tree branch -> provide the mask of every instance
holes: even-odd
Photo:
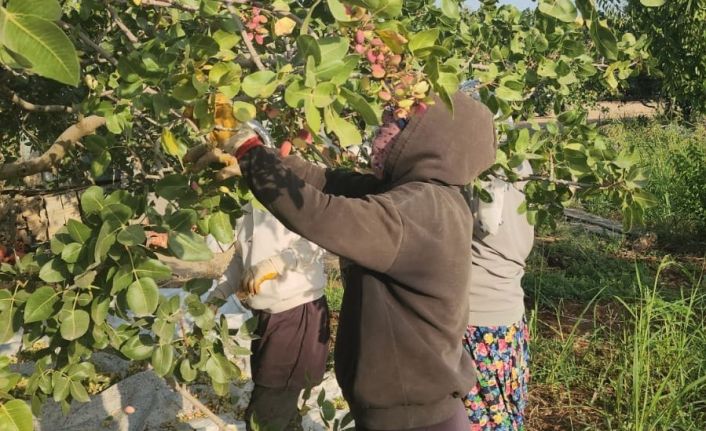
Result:
[[[266,70],[266,68],[262,62],[252,42],[248,37],[245,27],[239,15],[233,6],[234,0],[225,0],[225,4],[233,19],[244,43],[253,61],[259,70],[262,71]]]
[[[498,176],[501,180],[514,183],[516,182],[535,181],[541,181],[561,185],[586,189],[587,188],[596,188],[600,190],[608,189],[615,186],[617,184],[607,184],[585,183],[578,182],[547,177],[539,175],[530,175],[525,177],[513,178],[509,178],[505,176]]]
[[[95,42],[86,34],[80,30],[76,29],[69,24],[59,20],[59,25],[66,30],[75,30],[80,40],[100,54],[103,58],[110,62],[113,66],[117,67],[118,61],[115,57]]]
[[[0,165],[0,180],[20,178],[47,171],[54,167],[79,140],[88,135],[93,134],[96,130],[104,125],[106,121],[104,117],[96,116],[89,116],[68,128],[59,136],[51,147],[43,154],[39,157],[24,161],[13,162]]]
[[[188,391],[188,389],[177,382],[171,378],[173,386],[178,392],[198,409],[202,412],[217,426],[220,431],[227,431],[228,429],[227,424],[210,409]]]
[[[105,4],[112,18],[115,23],[132,44],[136,44],[139,43],[139,40],[125,24],[119,16],[117,12],[113,6],[111,6],[106,0]]]
[[[198,7],[194,6],[185,5],[177,1],[169,0],[142,0],[139,6],[146,6],[161,7],[174,8],[179,9],[186,12],[196,12],[200,9]],[[125,4],[129,4],[134,5],[131,0],[116,0],[120,3]]]
[[[8,88],[4,86],[0,86],[0,90],[6,93],[10,96],[10,100],[15,104],[19,106],[23,109],[32,112],[61,112],[70,113],[74,112],[74,108],[70,106],[56,105],[40,105],[34,104],[22,98],[16,93]]]

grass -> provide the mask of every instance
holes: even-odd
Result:
[[[638,152],[642,166],[649,172],[646,189],[656,196],[658,204],[646,212],[645,219],[648,228],[657,233],[662,246],[674,249],[704,250],[706,242],[706,122],[689,127],[674,123],[662,124],[656,121],[632,121],[604,126],[603,130],[617,148],[627,148]],[[587,203],[588,209],[597,214],[612,216],[616,215],[616,204],[599,197]]]
[[[703,430],[706,422],[706,305],[703,258],[683,258],[676,262],[658,250],[643,254],[632,251],[630,242],[599,237],[562,225],[555,235],[540,237],[529,261],[528,274],[524,281],[529,300],[533,381],[530,388],[529,430]]]

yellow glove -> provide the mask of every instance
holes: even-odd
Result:
[[[259,135],[244,123],[239,123],[233,115],[233,107],[231,101],[221,94],[216,94],[214,104],[214,123],[218,128],[208,135],[209,143],[199,145],[189,150],[184,157],[184,162],[193,164],[188,170],[195,172],[199,172],[213,163],[224,164],[225,168],[221,169],[215,176],[216,180],[221,181],[231,177],[241,175],[240,169],[237,160],[234,155],[238,148],[250,139]]]
[[[284,273],[285,264],[280,256],[274,256],[260,261],[246,270],[241,282],[240,287],[239,298],[243,295],[252,296],[257,295],[260,291],[261,286],[263,282],[276,279]]]

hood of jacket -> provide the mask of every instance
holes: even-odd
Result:
[[[423,114],[412,117],[409,123],[394,142],[385,163],[385,177],[394,186],[414,181],[436,182],[448,185],[462,186],[467,184],[494,163],[497,145],[493,116],[487,107],[459,90],[453,97],[454,111],[449,110],[438,96],[434,96],[435,103]]]

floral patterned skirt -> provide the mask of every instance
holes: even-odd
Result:
[[[527,387],[529,380],[529,331],[524,317],[520,322],[509,326],[479,327],[469,325],[463,340],[463,345],[473,358],[478,374],[478,382],[464,400],[471,426],[470,431],[525,431],[524,412],[527,401]]]

